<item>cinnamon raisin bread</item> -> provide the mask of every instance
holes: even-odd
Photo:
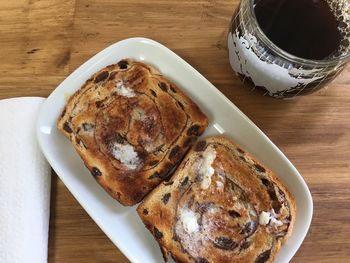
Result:
[[[91,173],[101,186],[113,197],[124,205],[133,205],[141,200],[145,195],[166,178],[183,157],[187,150],[204,131],[208,124],[207,118],[193,101],[188,97],[173,83],[164,77],[154,68],[146,64],[129,59],[124,59],[115,64],[107,66],[96,73],[69,99],[57,123],[58,129],[69,139]]]
[[[176,262],[187,263],[228,263],[235,262],[254,263],[272,262],[280,248],[291,233],[296,216],[295,202],[293,197],[273,172],[266,168],[249,154],[230,140],[224,137],[211,137],[197,143],[186,156],[170,180],[161,184],[147,196],[137,209],[138,214],[160,245],[165,261],[170,254]]]

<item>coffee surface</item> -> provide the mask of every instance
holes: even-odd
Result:
[[[320,0],[255,0],[254,4],[254,8],[258,23],[265,34],[275,45],[291,54],[302,58],[320,60],[335,56],[339,53],[340,49],[349,46],[349,42],[342,29],[347,29],[349,25],[343,21],[345,16],[339,13],[338,9],[331,6],[332,1]],[[344,9],[340,12],[346,12]]]

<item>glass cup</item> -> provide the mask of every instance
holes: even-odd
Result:
[[[232,68],[242,81],[254,90],[258,90],[267,95],[278,98],[285,98],[308,94],[319,90],[336,77],[341,71],[350,59],[350,53],[346,52],[321,60],[314,60],[301,58],[293,55],[281,49],[270,40],[259,26],[254,9],[255,0],[241,0],[240,4],[233,16],[230,24],[228,36],[228,46],[230,63]]]

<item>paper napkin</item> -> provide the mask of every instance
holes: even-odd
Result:
[[[50,168],[39,148],[36,140],[35,131],[35,124],[39,108],[44,98],[24,97],[2,100],[0,100],[0,263],[36,263],[47,262],[48,238],[49,210],[50,200]]]

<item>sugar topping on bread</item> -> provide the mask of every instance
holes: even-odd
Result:
[[[130,88],[126,83],[121,80],[118,80],[116,84],[116,87],[118,95],[123,96],[130,98],[135,96],[136,95],[133,89]]]
[[[115,142],[111,145],[111,151],[114,158],[118,160],[124,165],[130,169],[136,169],[140,162],[137,152],[133,149],[135,148],[129,144],[122,144]]]
[[[262,211],[259,216],[259,224],[263,226],[265,226],[269,223],[270,219],[270,213],[268,212]]]
[[[194,212],[190,209],[186,207],[184,208],[182,208],[179,214],[180,216],[179,221],[179,225],[181,225],[186,232],[190,234],[199,230],[198,219],[199,219],[199,215]]]
[[[271,208],[271,212],[268,212],[262,211],[259,216],[259,224],[263,226],[267,226],[268,225],[274,227],[279,227],[284,225],[282,224],[287,224],[289,223],[288,220],[284,220],[284,222],[280,220],[278,220],[279,215],[275,213],[276,212],[272,209]]]
[[[208,189],[212,182],[211,178],[215,171],[212,165],[216,157],[216,152],[214,148],[210,147],[208,147],[203,154],[202,158],[199,159],[197,163],[198,170],[198,174],[201,178],[201,188],[204,189]]]

